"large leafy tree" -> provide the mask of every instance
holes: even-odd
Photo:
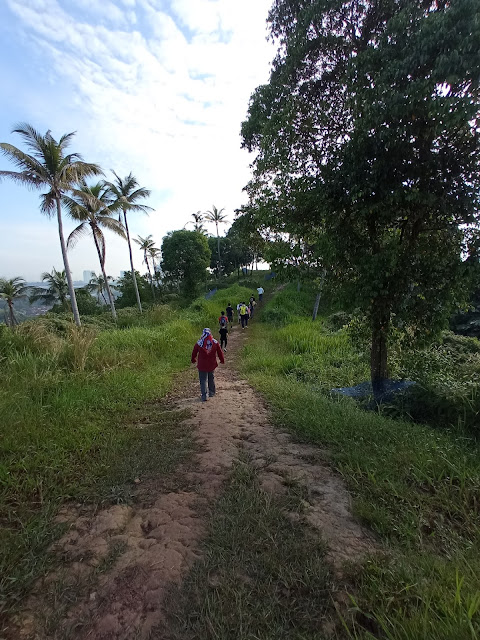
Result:
[[[33,293],[30,297],[31,302],[42,300],[47,304],[55,305],[58,301],[65,310],[68,304],[68,285],[65,270],[59,271],[54,268],[53,267],[51,272],[46,272],[42,273],[41,280],[47,284],[44,288],[38,287],[32,289]]]
[[[206,270],[210,263],[211,253],[206,236],[198,232],[182,230],[169,233],[164,237],[162,245],[162,270],[166,278],[179,287],[187,297],[194,296],[199,283],[205,280]]]
[[[57,142],[49,131],[43,136],[29,124],[23,123],[16,126],[12,132],[20,135],[26,147],[30,153],[27,153],[8,143],[0,143],[0,149],[13,163],[20,171],[0,171],[0,176],[6,177],[32,188],[45,188],[49,190],[41,196],[41,212],[51,216],[56,212],[62,254],[68,285],[73,315],[77,326],[81,326],[75,295],[72,276],[69,264],[66,245],[64,236],[61,203],[62,196],[89,176],[98,175],[102,173],[98,165],[84,162],[78,153],[65,153],[75,133],[64,134]]]
[[[20,277],[16,277],[11,279],[0,278],[0,298],[6,301],[9,313],[8,317],[9,319],[8,323],[12,328],[19,323],[18,322],[14,312],[14,304],[16,299],[26,298],[29,290],[24,279]]]
[[[91,186],[83,182],[78,189],[74,189],[71,196],[63,195],[62,202],[72,218],[81,223],[70,233],[67,244],[72,247],[79,238],[88,233],[93,237],[102,273],[104,285],[107,293],[112,315],[116,322],[117,317],[114,300],[105,270],[106,246],[103,230],[108,229],[125,239],[125,231],[121,222],[113,217],[114,211],[119,206],[118,202],[112,203],[110,197],[110,191],[104,182],[99,182]]]
[[[122,179],[113,171],[115,181],[106,183],[110,190],[115,206],[119,206],[123,213],[123,221],[127,238],[132,278],[138,308],[142,313],[142,307],[133,261],[133,256],[127,219],[127,212],[130,211],[147,213],[154,209],[138,202],[150,196],[150,191],[143,187],[139,187],[137,180],[132,173]]]
[[[218,262],[218,273],[221,274],[222,269],[221,262],[220,243],[219,228],[219,224],[225,224],[227,221],[227,216],[223,213],[225,208],[219,209],[213,204],[212,210],[205,213],[205,220],[209,221],[214,223],[216,227],[217,240]]]
[[[127,271],[124,275],[116,281],[115,288],[119,293],[119,296],[116,301],[117,308],[133,307],[136,303],[136,290],[137,288],[143,301],[150,301],[151,295],[150,284],[146,278],[137,271],[135,271],[136,288],[133,284],[131,271]]]
[[[147,267],[152,294],[153,300],[155,300],[155,290],[154,286],[152,273],[149,262],[149,257],[152,258],[152,263],[154,268],[154,256],[158,255],[158,248],[155,247],[155,243],[151,234],[144,238],[140,236],[133,240],[139,245],[139,249],[143,251],[144,258],[143,262],[145,263]]]
[[[448,314],[461,293],[465,264],[462,260],[467,230],[478,224],[479,163],[478,86],[480,75],[480,7],[475,0],[448,2],[416,0],[390,0],[358,2],[354,0],[275,0],[269,17],[271,34],[280,43],[269,84],[258,88],[252,97],[247,118],[242,127],[244,147],[257,151],[254,178],[249,185],[250,205],[275,228],[286,231],[291,223],[302,236],[315,229],[324,239],[324,258],[337,280],[343,281],[348,298],[367,312],[371,328],[371,377],[377,389],[388,375],[387,358],[388,338],[393,319],[406,321],[418,332],[430,331]]]

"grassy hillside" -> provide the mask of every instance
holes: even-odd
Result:
[[[0,447],[0,612],[10,609],[44,568],[49,556],[44,551],[59,532],[51,523],[60,503],[67,501],[100,503],[127,501],[136,476],[151,472],[169,473],[193,447],[188,433],[179,433],[180,416],[164,411],[161,404],[145,404],[162,398],[172,386],[177,373],[189,367],[191,350],[203,327],[216,327],[219,313],[229,303],[251,296],[252,290],[235,285],[218,292],[209,302],[200,298],[181,311],[165,305],[156,307],[140,316],[134,309],[123,309],[119,313],[119,328],[112,328],[109,316],[87,319],[80,330],[64,319],[54,316],[23,323],[15,332],[0,326],[0,361],[2,372],[0,391],[1,438]],[[135,425],[143,421],[149,428],[138,429]]]
[[[365,410],[355,400],[330,394],[332,387],[356,384],[368,378],[368,353],[353,343],[347,329],[334,329],[339,323],[326,311],[314,324],[309,318],[315,293],[286,287],[263,310],[263,324],[252,327],[251,339],[245,350],[244,370],[250,382],[265,395],[273,410],[277,425],[290,429],[301,439],[329,446],[333,466],[344,478],[354,498],[355,513],[374,531],[385,546],[386,553],[352,569],[349,586],[357,622],[349,628],[350,637],[367,638],[379,637],[400,640],[438,640],[480,637],[480,452],[478,442],[467,434],[459,400],[449,404],[450,427],[445,420],[435,426]],[[479,364],[477,343],[462,343],[463,351],[442,342],[420,352],[395,356],[406,374],[411,377],[423,372],[424,391],[437,407],[431,389],[439,390],[445,377],[456,379],[460,397],[466,389],[478,393],[479,379],[475,373]],[[475,412],[470,414],[469,428],[475,427]],[[427,416],[429,422],[435,423],[430,409]],[[390,413],[399,414],[399,408],[389,408]]]

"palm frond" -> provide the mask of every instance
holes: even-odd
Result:
[[[98,225],[112,231],[123,238],[126,239],[125,229],[122,223],[117,220],[118,219],[113,218],[108,215],[101,215],[97,217]]]
[[[81,237],[88,235],[89,231],[89,227],[87,222],[83,222],[75,228],[70,234],[67,241],[67,248],[73,248]]]
[[[58,145],[61,151],[63,151],[70,143],[72,139],[76,134],[76,132],[70,132],[70,133],[62,135],[59,141],[58,140]]]
[[[49,176],[45,166],[35,157],[26,153],[20,149],[9,143],[0,143],[0,148],[3,154],[7,157],[23,172],[37,176],[38,179],[47,182],[49,181]]]
[[[42,136],[33,126],[28,123],[22,122],[24,123],[17,123],[12,130],[12,133],[18,133],[23,139],[27,147],[33,151],[35,155],[42,157],[45,146],[47,136]]]
[[[36,175],[31,174],[26,172],[19,172],[0,170],[0,179],[4,177],[8,178],[25,186],[30,189],[36,189],[43,186],[44,182],[37,179]]]
[[[105,239],[103,234],[101,230],[97,225],[92,230],[94,236],[99,246],[101,256],[100,261],[102,268],[104,268],[106,256],[106,248]]]
[[[51,191],[45,194],[41,194],[40,199],[41,197],[40,212],[50,217],[53,215],[56,207],[56,201],[54,193]]]

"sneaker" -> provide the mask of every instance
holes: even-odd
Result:
[[[224,353],[228,352],[227,351],[227,347],[226,347],[223,349]]]
[[[202,402],[206,402],[207,401],[207,397],[202,396],[201,399]]]
[[[214,397],[215,393],[209,393],[209,397]]]

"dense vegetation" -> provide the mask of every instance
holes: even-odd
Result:
[[[332,388],[355,384],[364,380],[369,368],[368,351],[354,340],[348,326],[348,316],[335,312],[325,302],[318,321],[313,324],[309,316],[315,293],[311,288],[298,292],[291,285],[276,296],[263,313],[264,324],[253,329],[253,340],[246,346],[244,369],[249,379],[265,396],[273,408],[276,424],[290,428],[299,438],[328,446],[333,466],[342,474],[354,498],[354,512],[374,530],[385,546],[385,552],[366,561],[361,570],[354,568],[347,588],[353,595],[352,605],[356,615],[351,638],[385,637],[397,640],[444,640],[448,638],[476,638],[480,632],[480,511],[478,501],[480,482],[479,444],[475,438],[479,430],[480,352],[478,340],[446,334],[441,342],[405,355],[399,350],[395,357],[397,372],[420,380],[424,397],[429,398],[430,404],[423,404],[423,425],[414,422],[408,415],[408,405],[385,408],[385,413],[367,410],[352,399],[330,394]]]
[[[474,0],[448,2],[415,0],[368,2],[349,0],[302,1],[274,0],[269,16],[270,35],[278,47],[268,83],[255,89],[242,130],[244,148],[255,152],[252,179],[246,188],[250,202],[242,209],[253,230],[274,241],[268,252],[273,260],[309,279],[329,280],[367,317],[370,336],[370,368],[373,385],[380,390],[389,374],[391,335],[401,327],[422,338],[445,321],[468,296],[470,267],[478,267],[479,234],[480,152],[478,127],[480,62],[480,8]]]

